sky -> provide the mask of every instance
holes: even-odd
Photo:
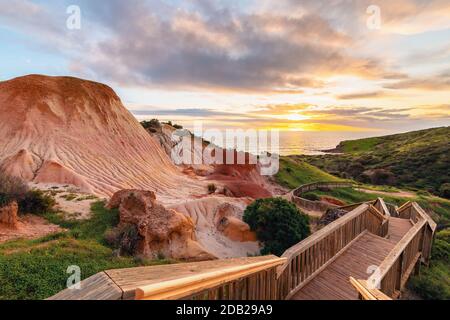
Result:
[[[0,0],[0,81],[28,74],[43,74],[55,76],[74,76],[108,84],[118,93],[126,107],[139,119],[159,118],[191,127],[194,121],[203,121],[206,127],[277,129],[291,131],[397,132],[450,125],[450,0],[436,0],[224,0],[109,0],[101,1],[79,0]]]

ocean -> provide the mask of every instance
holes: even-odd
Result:
[[[389,132],[365,132],[321,131],[279,131],[279,154],[283,156],[290,155],[314,155],[323,154],[322,150],[329,150],[334,148],[342,141],[359,139],[389,134]],[[257,154],[256,150],[252,149],[247,146],[247,150],[237,147],[235,143],[233,147],[241,151],[249,151],[252,153]],[[266,151],[272,152],[270,145],[270,133],[269,135],[269,146]],[[229,147],[232,140],[228,140],[228,145]],[[223,144],[218,143],[218,145],[223,146]]]

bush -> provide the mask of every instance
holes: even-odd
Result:
[[[262,254],[274,254],[280,256],[289,248],[306,238],[310,233],[309,220],[307,216],[299,211],[296,206],[288,201],[281,198],[270,198],[268,199],[261,199],[257,200],[246,208],[244,215],[244,221],[250,226],[251,230],[256,232],[258,238],[263,244]]]
[[[347,173],[352,177],[355,178],[361,175],[365,170],[364,166],[360,163],[358,162],[354,162],[356,163],[352,163],[347,169]]]
[[[376,185],[391,185],[395,184],[395,175],[391,172],[389,170],[383,169],[375,169],[373,173],[371,179],[372,179],[372,183]]]
[[[161,128],[161,124],[158,119],[153,119],[149,121],[142,121],[141,124],[145,129],[159,129]]]
[[[8,204],[12,201],[19,201],[24,198],[27,193],[28,193],[29,189],[26,183],[22,179],[15,177],[9,175],[4,172],[0,172],[0,206]]]
[[[439,189],[439,193],[441,197],[448,199],[450,199],[450,183],[443,183]]]
[[[104,237],[107,244],[116,249],[119,249],[119,254],[133,255],[136,251],[138,243],[140,237],[136,225],[127,224],[126,225],[122,225],[106,231]]]
[[[47,213],[51,211],[56,203],[55,199],[51,196],[47,194],[40,190],[32,190],[27,192],[23,198],[18,201],[19,205],[19,211],[22,213],[36,214],[38,215]]]

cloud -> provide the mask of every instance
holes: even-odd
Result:
[[[204,117],[227,116],[242,116],[242,114],[228,112],[224,112],[210,109],[194,108],[186,108],[184,109],[176,109],[172,110],[168,109],[148,109],[130,110],[134,115],[141,116],[156,116],[154,115],[163,116],[175,116],[198,117]]]
[[[439,74],[431,77],[417,78],[411,78],[399,81],[385,85],[384,87],[388,89],[397,89],[395,90],[404,89],[414,89],[429,90],[431,91],[436,90],[440,91],[441,90],[450,90],[450,71],[446,71]]]
[[[35,35],[32,42],[38,42],[57,51],[65,50],[70,70],[78,75],[120,85],[182,90],[205,89],[219,91],[230,91],[303,94],[305,88],[323,88],[326,84],[326,77],[336,75],[353,75],[365,78],[378,78],[389,72],[377,60],[353,56],[349,50],[353,43],[352,37],[332,25],[317,12],[309,12],[296,16],[287,14],[250,12],[221,1],[195,1],[173,4],[164,1],[152,0],[144,1],[132,0],[128,1],[112,0],[108,2],[77,0],[82,9],[83,27],[80,32],[69,32],[65,27],[65,2],[59,4],[57,14],[52,14],[50,5],[45,1],[37,3],[25,0],[6,4],[0,12],[0,19],[7,19],[8,25]],[[26,13],[24,19],[19,17],[23,6]]]
[[[337,96],[337,99],[342,100],[362,99],[373,98],[378,98],[386,96],[386,93],[382,91],[373,91],[371,92],[360,92],[348,94],[341,95]]]

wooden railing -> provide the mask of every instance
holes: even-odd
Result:
[[[409,203],[399,208],[399,216],[405,219],[409,219],[414,225],[394,248],[382,263],[379,268],[367,281],[371,288],[380,288],[380,291],[392,298],[397,298],[404,287],[414,269],[420,265],[421,260],[426,263],[430,257],[431,251],[431,247],[436,226],[429,216],[415,203]]]
[[[386,204],[382,198],[378,198],[373,205],[383,214],[388,217],[392,216]]]
[[[268,260],[240,266],[230,267],[215,271],[163,282],[141,287],[136,290],[136,299],[139,300],[250,300],[274,300],[278,298],[278,287],[276,275],[276,268],[286,262],[286,258],[276,258]]]
[[[282,257],[287,259],[286,263],[280,267],[278,271],[280,299],[288,299],[294,295],[299,290],[337,258],[350,245],[366,232],[370,232],[383,237],[387,235],[388,227],[388,219],[381,214],[376,208],[368,204],[363,204],[356,209],[325,227],[295,246],[287,250]]]
[[[352,183],[344,182],[318,182],[314,183],[303,185],[293,191],[293,194],[296,196],[301,197],[301,194],[304,193],[317,190],[324,189],[346,188],[352,187],[353,185]]]
[[[302,194],[312,191],[324,189],[330,190],[331,189],[352,187],[352,183],[342,182],[317,182],[312,184],[303,185],[296,189],[291,192],[291,197],[293,202],[302,208],[308,210],[324,212],[328,209],[338,207],[337,205],[331,204],[327,202],[319,201],[314,201],[303,198]]]
[[[359,297],[360,300],[393,300],[378,289],[373,289],[368,286],[366,281],[362,280],[357,280],[352,277],[350,277],[350,282],[354,287],[357,290]]]

